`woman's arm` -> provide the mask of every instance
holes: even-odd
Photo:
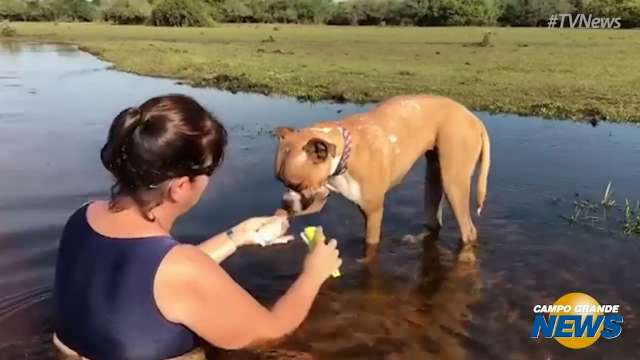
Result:
[[[197,246],[217,263],[220,263],[242,246],[254,244],[269,245],[285,243],[293,239],[293,236],[288,236],[284,235],[289,226],[286,216],[278,215],[267,217],[257,217],[251,218],[237,225],[230,230],[224,233],[216,235]]]
[[[154,286],[154,295],[160,311],[168,320],[183,324],[213,345],[227,349],[241,348],[259,341],[282,337],[297,328],[307,315],[322,283],[340,264],[334,240],[328,245],[324,244],[316,247],[308,259],[303,272],[282,298],[278,300],[272,310],[266,309],[241,287],[216,263],[197,247],[185,245],[175,247],[163,261],[159,269]]]
[[[230,235],[226,232],[214,236],[205,241],[198,245],[198,248],[205,253],[212,259],[216,262],[220,263],[235,252],[238,246],[232,237],[234,235],[228,236]]]

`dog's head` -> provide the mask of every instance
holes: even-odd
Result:
[[[290,190],[283,196],[283,206],[287,211],[295,213],[303,211],[318,201],[324,201],[329,193],[326,186],[329,178],[337,166],[339,159],[336,146],[338,133],[333,127],[295,130],[291,128],[277,128],[275,134],[279,141],[279,145],[275,161],[275,176]]]

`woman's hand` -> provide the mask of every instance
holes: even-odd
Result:
[[[339,257],[339,251],[337,248],[337,242],[335,239],[331,239],[328,243],[325,243],[325,239],[321,226],[316,230],[315,243],[312,249],[306,257],[304,265],[304,272],[317,279],[323,282],[333,273],[340,268],[342,261]]]
[[[294,238],[292,235],[285,235],[289,227],[289,223],[286,216],[270,216],[266,217],[256,217],[248,219],[232,228],[232,239],[238,247],[246,245],[259,245],[263,246],[286,243]]]

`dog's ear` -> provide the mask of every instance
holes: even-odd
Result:
[[[312,159],[315,163],[319,163],[325,161],[329,156],[335,157],[336,153],[336,148],[335,144],[330,143],[324,140],[317,138],[311,138],[303,148],[305,151]]]
[[[273,133],[279,140],[283,140],[286,135],[290,133],[294,132],[294,129],[290,127],[278,127],[274,129]]]

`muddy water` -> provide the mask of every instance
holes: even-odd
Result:
[[[640,308],[640,279],[636,276],[640,257],[640,238],[624,237],[617,219],[591,226],[569,225],[561,216],[572,216],[575,193],[584,199],[599,200],[608,181],[614,182],[616,199],[640,199],[640,128],[627,125],[601,124],[597,127],[569,122],[480,113],[492,137],[493,160],[485,215],[477,222],[480,238],[473,263],[459,261],[457,231],[449,211],[439,240],[416,238],[423,226],[422,202],[424,161],[418,163],[402,185],[392,191],[387,198],[380,263],[367,269],[354,261],[361,253],[363,223],[357,209],[342,198],[333,198],[322,214],[296,221],[294,231],[307,224],[322,224],[330,235],[338,238],[345,260],[342,278],[325,284],[308,320],[289,338],[266,349],[239,353],[218,353],[222,358],[421,359],[425,358],[516,359],[636,358],[640,342],[637,313]],[[295,100],[184,87],[169,80],[142,77],[110,70],[109,65],[71,47],[0,43],[0,282],[0,359],[50,359],[51,289],[58,237],[66,217],[86,200],[105,197],[110,181],[98,162],[98,152],[113,116],[121,109],[155,95],[174,92],[190,94],[223,119],[231,134],[229,153],[202,202],[178,224],[175,234],[180,240],[195,243],[249,216],[268,214],[277,206],[282,189],[271,174],[275,141],[264,131],[279,125],[301,126],[320,119],[331,119],[368,108],[353,105],[300,103]],[[602,303],[621,303],[625,320],[621,337],[615,340],[601,340],[586,350],[574,351],[563,348],[552,339],[529,340],[533,304],[548,303],[570,291],[588,292]],[[306,245],[298,242],[267,249],[243,249],[224,265],[234,277],[264,303],[270,304],[289,286],[300,268]]]

